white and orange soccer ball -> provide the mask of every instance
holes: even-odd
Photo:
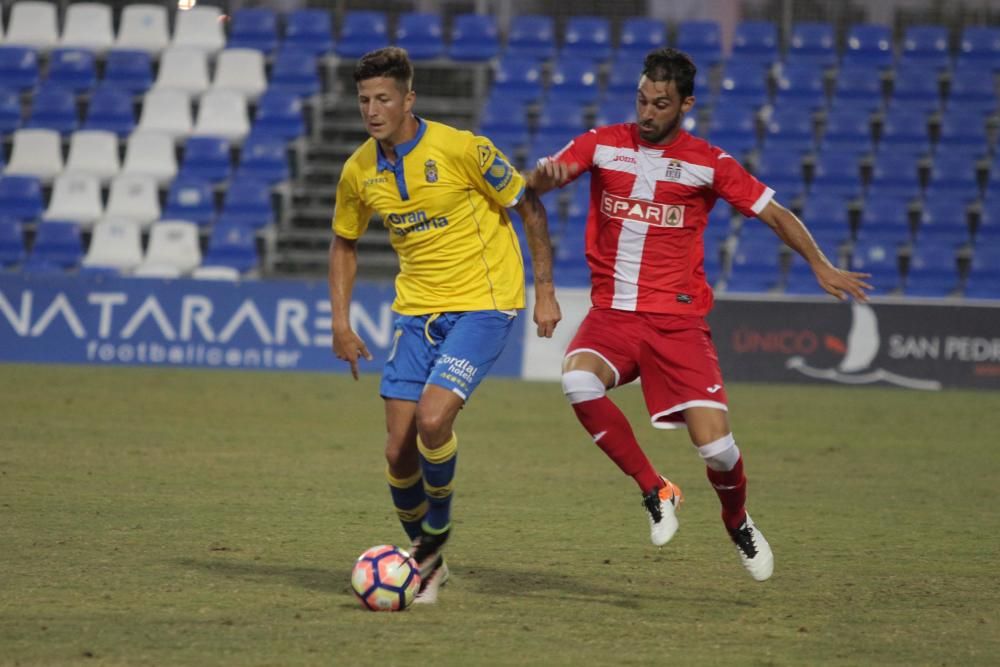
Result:
[[[352,587],[362,606],[370,611],[402,611],[411,605],[420,586],[419,568],[408,552],[391,545],[379,545],[368,549],[358,557],[352,572]]]

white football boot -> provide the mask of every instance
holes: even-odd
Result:
[[[648,515],[650,526],[650,535],[652,543],[657,546],[663,546],[671,539],[678,529],[679,524],[675,514],[683,502],[683,494],[678,486],[661,477],[664,484],[661,488],[651,491],[643,496],[643,505]]]
[[[743,565],[754,579],[758,581],[765,581],[771,577],[774,563],[773,554],[768,542],[760,531],[755,525],[748,513],[740,527],[728,531]]]

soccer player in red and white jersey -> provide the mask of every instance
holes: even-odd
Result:
[[[565,353],[562,387],[582,425],[602,450],[638,485],[650,520],[652,542],[660,547],[671,539],[678,526],[675,512],[683,499],[681,489],[657,473],[639,445],[627,419],[605,392],[641,377],[642,391],[654,426],[665,429],[684,426],[707,467],[707,475],[722,504],[722,519],[744,565],[755,580],[767,580],[773,572],[773,552],[747,512],[743,459],[729,427],[725,387],[705,317],[713,305],[713,293],[705,278],[703,235],[711,208],[720,196],[746,216],[760,218],[788,245],[806,259],[823,289],[839,299],[866,300],[866,275],[839,270],[826,258],[800,220],[774,199],[774,191],[751,176],[730,154],[682,130],[683,117],[694,107],[695,65],[687,55],[674,49],[660,49],[647,54],[636,94],[637,122],[599,127],[579,136],[553,157],[543,159],[527,181],[538,193],[563,185],[585,171],[591,174],[590,208],[586,228],[586,258],[592,274],[592,307]]]

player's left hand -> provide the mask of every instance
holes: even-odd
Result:
[[[559,321],[561,320],[561,310],[553,292],[548,292],[536,293],[536,297],[533,315],[533,320],[537,327],[537,335],[540,337],[551,338]]]
[[[537,167],[526,176],[526,184],[540,195],[562,186],[579,171],[579,166],[575,164],[570,165],[565,163],[551,160],[547,160]]]
[[[867,273],[845,271],[829,265],[825,265],[814,270],[817,281],[824,290],[841,301],[845,301],[849,296],[860,302],[865,302],[869,299],[865,290],[872,290],[873,286],[863,280],[871,275]]]

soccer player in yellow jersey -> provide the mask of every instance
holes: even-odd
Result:
[[[345,163],[337,189],[329,272],[334,354],[349,363],[356,379],[359,359],[372,357],[361,339],[349,326],[349,308],[357,266],[356,243],[376,211],[388,229],[400,263],[393,309],[397,314],[393,342],[379,389],[385,405],[387,477],[397,515],[414,544],[422,579],[418,602],[434,602],[448,572],[441,553],[451,528],[450,509],[458,443],[453,427],[457,414],[502,351],[518,310],[525,307],[523,261],[508,209],[515,209],[524,221],[535,277],[534,319],[539,336],[550,337],[561,316],[552,281],[551,252],[545,211],[534,191],[489,139],[414,116],[413,69],[404,50],[392,47],[370,52],[358,61],[354,74],[362,119],[370,136]]]

